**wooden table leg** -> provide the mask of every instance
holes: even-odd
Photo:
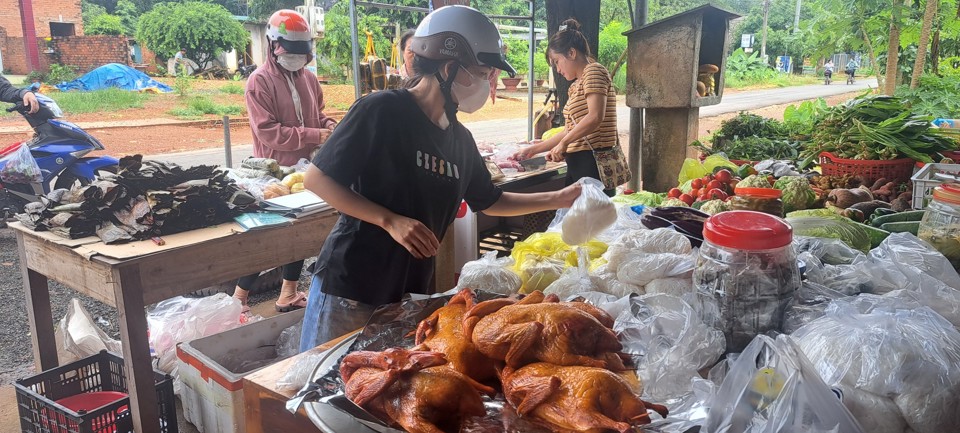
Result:
[[[135,433],[160,433],[159,413],[154,374],[150,355],[140,273],[137,267],[133,266],[114,270],[115,288],[121,336],[123,343],[123,352],[129,397]]]
[[[48,284],[48,278],[44,275],[29,269],[25,252],[22,232],[16,232],[23,283],[27,305],[26,305],[31,334],[35,364],[38,373],[55,367],[59,365],[56,344],[54,334],[54,322],[52,314]]]

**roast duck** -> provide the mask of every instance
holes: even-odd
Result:
[[[626,379],[633,374],[625,365],[621,345],[612,329],[613,319],[603,310],[581,302],[560,302],[556,297],[534,292],[521,299],[497,299],[476,303],[473,291],[465,289],[420,323],[416,331],[416,346],[411,349],[392,349],[382,352],[353,352],[343,359],[340,370],[347,398],[382,419],[390,421],[411,433],[458,432],[466,418],[485,415],[482,394],[493,395],[498,387],[519,416],[554,431],[625,432],[651,421],[648,408],[666,417],[667,407],[642,401],[638,395],[640,390]]]

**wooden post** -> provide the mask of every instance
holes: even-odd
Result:
[[[600,9],[600,0],[546,0],[546,6],[548,33],[548,37],[552,37],[559,29],[560,23],[569,18],[575,18],[580,22],[582,31],[587,40],[592,56],[597,56],[598,48]],[[556,82],[558,105],[558,112],[562,112],[568,97],[569,82],[561,75],[554,71]],[[554,119],[556,125],[562,124],[564,116],[558,116]],[[535,55],[543,55],[542,52]]]
[[[698,127],[699,108],[646,108],[643,142],[656,144],[641,147],[641,172],[643,189],[649,191],[666,191],[677,185],[679,171],[686,156],[686,151],[688,144],[697,139]]]
[[[125,370],[126,381],[130,398],[130,406],[134,430],[138,433],[160,433],[160,422],[154,373],[149,351],[148,327],[144,310],[144,301],[140,271],[138,265],[116,269],[112,272],[114,280],[121,282],[115,286],[115,297],[119,314],[119,321]]]
[[[56,344],[54,338],[54,321],[52,315],[48,285],[48,280],[46,276],[28,268],[27,256],[22,232],[16,231],[17,242],[22,273],[23,285],[26,294],[25,298],[27,302],[26,311],[30,325],[36,371],[41,372],[59,366]]]

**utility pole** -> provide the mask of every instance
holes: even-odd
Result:
[[[801,1],[803,0],[797,0],[793,33],[797,33],[799,29],[800,16],[801,8]]]
[[[769,0],[764,0],[763,7],[764,16],[763,19],[762,35],[761,46],[761,58],[767,63],[766,46],[769,9],[770,4]]]
[[[643,145],[644,123],[644,111],[640,108],[630,108],[630,125],[628,139],[628,163],[629,169],[632,175],[632,179],[628,184],[629,188],[636,191],[640,190],[642,186],[641,181],[641,148]],[[646,24],[648,19],[648,7],[647,0],[636,0],[635,8],[633,12],[634,20],[632,24],[634,29],[638,28]]]

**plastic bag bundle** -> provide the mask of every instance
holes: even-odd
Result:
[[[313,373],[326,354],[324,351],[315,351],[305,355],[292,364],[283,377],[277,380],[276,386],[278,390],[290,392],[300,390],[309,381]]]
[[[865,260],[866,256],[861,252],[850,247],[845,243],[838,239],[823,238],[799,236],[794,236],[793,243],[796,251],[798,255],[805,253],[811,254],[825,264],[834,265],[840,265],[856,263]]]
[[[514,260],[509,257],[497,258],[497,251],[486,252],[480,259],[466,263],[462,268],[456,288],[459,290],[465,288],[509,295],[515,293],[520,289],[522,282],[520,276],[510,269],[514,264]]]
[[[29,146],[24,142],[12,145],[0,151],[0,180],[7,183],[18,184],[23,184],[43,181],[43,176],[39,166],[30,152]]]
[[[198,299],[177,297],[162,301],[147,315],[150,345],[156,351],[157,368],[176,377],[176,344],[215,334],[240,326],[242,305],[239,301],[224,293]]]
[[[678,277],[689,278],[694,268],[695,257],[690,254],[682,254],[665,253],[661,254],[654,254],[632,255],[617,268],[617,274],[620,281],[639,286],[645,286],[653,281],[665,278]]]
[[[283,185],[280,179],[269,175],[265,175],[258,177],[245,177],[239,176],[231,170],[226,177],[234,180],[239,187],[249,193],[257,199],[261,201],[267,199],[274,198],[280,195],[286,195],[279,193],[286,189],[286,194],[290,193],[289,188]]]
[[[824,315],[827,308],[833,300],[844,298],[851,295],[831,289],[826,286],[809,281],[804,281],[791,299],[784,314],[782,331],[787,334],[791,334],[804,325]]]
[[[688,277],[670,277],[653,280],[644,286],[644,291],[649,294],[664,294],[682,297],[689,294],[693,294],[696,290],[693,284],[692,278]]]
[[[856,389],[873,395],[861,396],[857,403],[867,408],[889,406],[887,401],[877,401],[877,396],[892,400],[911,429],[919,433],[955,431],[960,424],[960,346],[960,332],[942,317],[927,307],[918,307],[895,297],[863,294],[859,296],[832,301],[824,316],[809,323],[794,333],[803,351],[828,384]],[[861,410],[861,416],[872,416],[868,410]]]
[[[564,261],[567,266],[574,267],[578,265],[577,253],[573,246],[564,243],[559,232],[539,232],[531,235],[525,240],[515,243],[510,256],[516,263],[513,268],[519,272],[518,263],[529,255],[533,255],[558,259]],[[608,248],[607,243],[593,240],[583,244],[591,261],[591,267],[595,266],[597,259],[601,258]]]
[[[655,401],[667,401],[688,393],[691,379],[699,377],[698,371],[714,364],[724,351],[725,343],[723,333],[702,323],[698,314],[687,302],[676,296],[658,294],[622,298],[615,303],[602,305],[605,310],[616,318],[614,328],[624,346],[624,351],[634,356],[638,374],[645,386],[644,395]]]
[[[594,270],[594,275],[602,281],[604,285],[602,292],[621,298],[627,296],[634,294],[641,295],[646,294],[643,287],[623,282],[618,279],[615,269],[606,264],[599,267]]]
[[[759,334],[746,348],[734,364],[724,380],[714,399],[702,431],[706,433],[778,433],[785,432],[862,433],[863,429],[821,378],[795,342],[788,336],[780,336],[775,340]]]
[[[628,232],[639,230],[646,230],[642,223],[641,215],[636,212],[628,206],[619,206],[616,208],[617,218],[615,223],[596,237],[599,241],[609,244],[615,243],[622,235]]]
[[[621,264],[635,255],[669,253],[682,255],[691,253],[692,248],[689,240],[683,235],[671,229],[660,228],[652,230],[643,229],[624,232],[616,241],[610,244],[603,256],[611,267],[618,268]]]
[[[538,290],[542,291],[560,277],[565,269],[565,265],[563,261],[549,257],[545,257],[529,254],[522,261],[518,262],[519,273],[522,284],[519,292],[526,293],[530,293]]]
[[[596,276],[590,274],[585,249],[582,247],[578,247],[579,257],[579,266],[575,268],[568,268],[559,278],[544,289],[542,293],[549,294],[556,294],[560,299],[565,300],[573,298],[582,293],[600,291],[604,291],[606,285],[603,280]]]
[[[561,232],[563,241],[569,245],[579,245],[589,241],[614,224],[618,219],[617,211],[612,201],[603,192],[603,184],[598,180],[590,178],[583,178],[578,181],[582,187],[581,194],[574,202],[571,208],[562,215],[559,211],[557,217],[561,219]]]
[[[60,322],[56,331],[58,343],[58,355],[61,364],[65,364],[94,355],[103,350],[107,350],[114,353],[121,354],[122,350],[121,342],[112,338],[99,328],[78,299],[74,298],[69,303],[66,315]]]

